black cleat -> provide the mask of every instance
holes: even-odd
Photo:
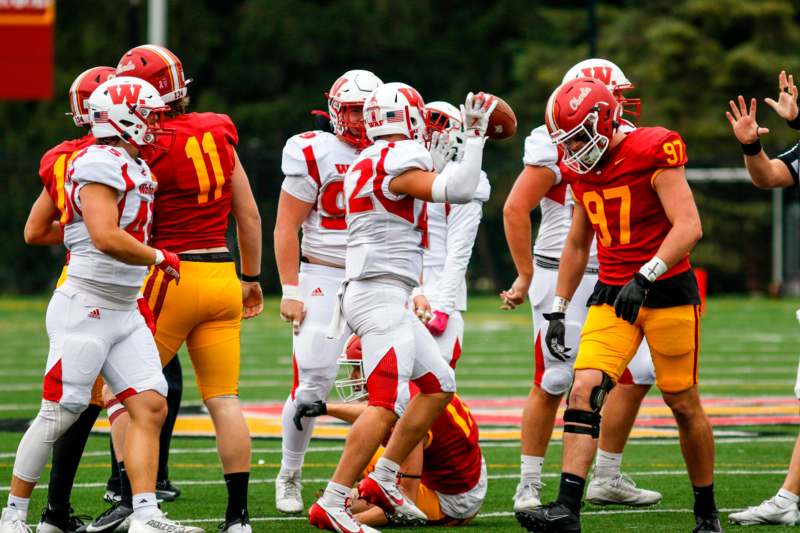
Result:
[[[540,506],[528,511],[519,511],[514,514],[517,520],[527,531],[538,533],[581,533],[580,516],[562,503],[553,502],[546,505]]]
[[[723,529],[720,522],[718,513],[716,512],[709,515],[703,516],[695,515],[696,526],[692,531],[692,533],[723,533]]]
[[[163,501],[170,502],[178,498],[181,494],[181,490],[173,484],[169,479],[166,480],[158,481],[156,484],[156,497],[159,502]]]
[[[80,516],[72,515],[72,508],[65,512],[55,512],[46,507],[42,513],[41,518],[36,530],[39,533],[74,533],[84,526],[84,520],[91,520],[91,516]]]
[[[80,533],[90,533],[113,532],[122,525],[124,529],[128,529],[123,525],[129,522],[133,513],[133,509],[121,503],[115,504],[100,515],[91,523],[81,528]]]

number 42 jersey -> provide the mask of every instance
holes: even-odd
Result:
[[[205,112],[183,114],[166,120],[163,127],[169,133],[159,137],[158,144],[161,151],[149,149],[143,156],[148,160],[158,185],[153,227],[153,246],[179,253],[187,250],[226,247],[226,234],[232,199],[232,175],[235,164],[235,147],[238,143],[238,132],[228,115]]]

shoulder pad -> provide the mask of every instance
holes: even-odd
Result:
[[[534,129],[525,140],[524,149],[523,161],[526,165],[550,167],[556,165],[559,159],[557,147],[553,144],[546,127],[543,125]]]
[[[124,162],[118,148],[93,145],[78,154],[72,162],[68,171],[70,179],[79,183],[100,183],[124,192],[128,186],[121,170]]]
[[[413,140],[405,140],[397,142],[393,142],[386,144],[390,149],[384,161],[384,169],[387,174],[391,176],[396,176],[401,174],[406,171],[413,169],[418,169],[426,171],[433,171],[433,162],[430,154],[427,149],[419,143]]]
[[[319,169],[319,162],[325,158],[331,149],[331,141],[335,141],[335,136],[330,133],[321,131],[309,131],[292,137],[287,141],[283,149],[281,166],[284,176],[303,176],[310,175],[309,162],[314,162]]]

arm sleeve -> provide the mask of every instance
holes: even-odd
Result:
[[[445,264],[437,283],[438,302],[442,312],[451,314],[456,306],[459,292],[465,283],[465,278],[482,215],[482,204],[489,199],[491,188],[485,173],[481,172],[481,180],[474,200],[466,204],[453,206],[447,218],[446,251]]]
[[[794,186],[798,186],[800,182],[800,143],[798,143],[793,146],[776,157],[779,159],[786,165],[792,176],[794,182]]]
[[[531,134],[526,138],[524,146],[523,163],[527,165],[546,168],[550,170],[555,174],[556,178],[554,185],[560,184],[562,177],[558,164],[559,155],[557,147],[553,144],[544,124],[532,130]]]

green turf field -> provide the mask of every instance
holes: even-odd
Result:
[[[799,351],[800,328],[793,314],[800,301],[728,298],[711,300],[703,320],[701,366],[702,392],[707,396],[792,396]],[[495,299],[473,298],[468,315],[464,353],[458,367],[459,390],[464,398],[519,397],[527,394],[532,374],[530,318],[528,307],[509,313],[498,312]],[[46,298],[0,300],[0,427],[0,460],[3,491],[7,491],[15,449],[21,435],[18,422],[28,420],[37,410],[47,346],[43,322]],[[646,510],[584,506],[584,532],[629,531],[671,532],[692,530],[690,488],[677,444],[672,440],[636,440],[627,448],[623,468],[641,485],[661,491],[665,497],[659,506]],[[756,504],[773,495],[782,480],[797,431],[793,426],[736,428],[736,436],[717,439],[717,503],[725,512]],[[185,492],[178,501],[164,506],[171,516],[215,531],[224,511],[225,494],[212,438],[176,438],[170,465],[171,477]],[[245,403],[284,399],[291,381],[289,328],[277,319],[277,300],[270,300],[264,316],[244,324],[241,395]],[[467,529],[471,531],[521,531],[510,511],[518,470],[518,444],[514,442],[493,442],[483,445],[490,476],[489,494],[481,515]],[[280,441],[265,439],[254,441],[253,466],[250,502],[254,531],[311,531],[304,519],[278,516],[273,507],[273,482],[280,460]],[[97,514],[106,507],[101,499],[108,470],[107,436],[91,438],[73,494],[73,505],[80,513]],[[306,460],[304,495],[307,505],[324,485],[338,458],[339,442],[315,441]],[[557,440],[552,446],[545,469],[545,500],[556,491],[561,448]],[[193,382],[188,361],[182,353],[186,383],[185,405],[197,405],[199,396]],[[31,521],[44,503],[45,490],[36,490],[31,506]]]

